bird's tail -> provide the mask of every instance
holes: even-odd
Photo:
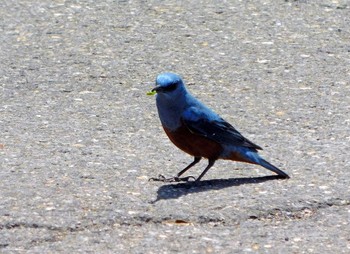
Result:
[[[284,178],[290,178],[289,175],[288,175],[284,172],[273,165],[262,158],[260,156],[259,163],[259,164],[265,168],[274,172],[280,176]]]
[[[227,157],[222,157],[225,159],[250,163],[263,166],[265,168],[269,170],[274,172],[283,178],[290,178],[286,173],[276,167],[265,160],[258,154],[256,150],[249,149],[247,148],[243,148],[241,147],[237,149],[237,147],[231,147],[231,151]]]

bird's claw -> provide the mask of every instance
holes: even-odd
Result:
[[[183,177],[179,177],[175,176],[175,177],[166,178],[165,176],[161,175],[160,175],[156,178],[149,178],[149,181],[153,181],[170,182],[190,182],[190,179],[193,179],[194,182],[196,179],[195,177],[191,176]]]

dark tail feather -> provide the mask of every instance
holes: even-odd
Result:
[[[259,162],[259,164],[267,169],[272,171],[279,175],[280,176],[284,178],[290,178],[286,173],[274,166],[265,160],[261,158]]]

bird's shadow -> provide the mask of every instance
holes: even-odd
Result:
[[[221,179],[205,180],[198,182],[193,181],[176,183],[167,184],[160,186],[157,192],[157,199],[150,202],[155,204],[157,201],[169,199],[176,199],[182,196],[190,194],[213,190],[218,190],[230,187],[237,186],[244,184],[256,184],[261,183],[267,181],[281,179],[281,177],[276,175],[272,175],[274,176],[269,176],[245,178],[237,178]]]

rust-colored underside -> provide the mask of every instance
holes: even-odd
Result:
[[[222,151],[222,146],[216,142],[199,135],[192,133],[186,126],[182,126],[175,131],[170,131],[165,128],[164,129],[170,140],[179,148],[185,152],[193,156],[206,158],[211,159],[218,159]]]
[[[221,157],[223,149],[222,145],[218,143],[200,135],[191,132],[186,126],[182,126],[175,131],[171,131],[165,128],[164,129],[170,140],[179,148],[185,152],[193,156],[206,158],[215,160],[219,158],[229,160],[249,163],[256,164],[256,163],[243,156],[237,151],[232,151],[229,156]]]

